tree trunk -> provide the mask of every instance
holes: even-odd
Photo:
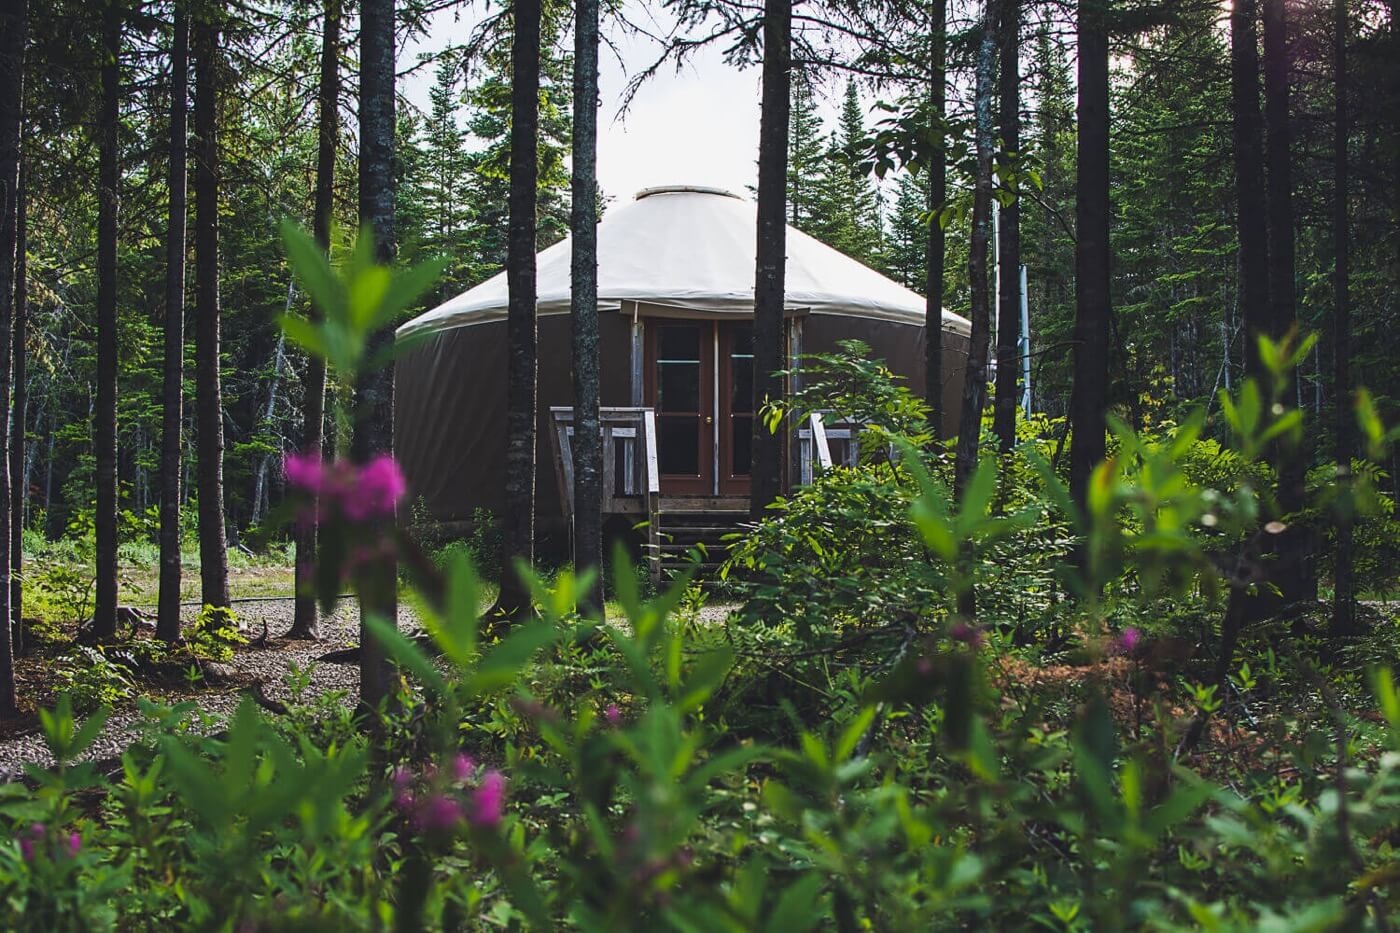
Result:
[[[1296,328],[1295,254],[1288,49],[1285,0],[1263,0],[1265,112],[1267,122],[1266,153],[1267,166],[1270,332],[1277,341]],[[1294,522],[1277,538],[1272,576],[1286,604],[1316,597],[1316,581],[1310,546],[1311,531]],[[1295,446],[1281,443],[1275,446],[1275,463],[1278,473],[1278,502],[1283,515],[1296,514],[1304,507],[1308,445]],[[1297,395],[1297,373],[1289,373],[1284,398],[1291,400]]]
[[[269,506],[269,487],[274,455],[279,462],[283,453],[280,449],[276,455],[268,453],[262,457],[255,475],[254,493],[252,497],[251,524],[255,525],[261,522]],[[285,333],[280,333],[274,352],[274,369],[270,383],[267,403],[264,410],[262,422],[270,428],[274,423],[286,361]],[[294,294],[294,278],[289,279],[285,314],[290,312]]]
[[[971,295],[971,344],[964,379],[954,477],[955,495],[960,497],[977,464],[982,414],[986,399],[991,307],[991,292],[988,266],[990,249],[994,132],[991,106],[995,89],[997,2],[988,0],[976,57],[974,106],[976,161],[971,236],[968,261]]]
[[[11,438],[9,479],[11,486],[10,513],[11,517],[10,592],[11,596],[10,615],[12,621],[17,627],[22,620],[23,600],[21,577],[23,566],[22,543],[26,505],[28,497],[27,390],[27,299],[28,292],[27,255],[28,236],[27,215],[28,168],[21,159],[20,181],[17,198],[15,234],[15,278],[13,292],[13,433]]]
[[[540,52],[540,0],[517,0],[514,6],[514,42],[512,56],[512,96],[510,142],[510,174],[507,258],[508,309],[507,326],[508,354],[506,482],[505,489],[504,548],[498,609],[513,620],[528,612],[531,598],[515,564],[533,565],[536,467],[537,350],[536,279],[538,103]]]
[[[170,643],[180,635],[181,567],[181,470],[183,407],[185,279],[187,199],[188,114],[187,110],[189,26],[185,2],[177,2],[174,9],[168,182],[169,206],[166,249],[167,263],[162,396],[162,428],[160,470],[159,588],[156,636]]]
[[[1239,246],[1239,296],[1246,376],[1262,379],[1257,337],[1269,332],[1267,213],[1264,186],[1263,128],[1260,106],[1258,41],[1256,27],[1257,9],[1256,0],[1236,0],[1230,13],[1231,35],[1231,77],[1233,116],[1233,147],[1237,202],[1237,235]]]
[[[994,427],[1001,453],[1011,453],[1016,441],[1015,429],[1020,365],[1020,277],[1021,255],[1019,198],[1002,207],[1000,214],[999,245],[999,293],[997,357]],[[1013,160],[1020,160],[1020,142],[1019,47],[1021,16],[1021,0],[1005,0],[1002,18],[1001,57],[999,84],[1001,133],[1003,148]]]
[[[318,143],[313,225],[315,239],[322,249],[329,253],[339,121],[340,72],[339,68],[341,13],[340,0],[325,0],[318,99]],[[314,579],[319,523],[317,518],[298,525],[295,533],[295,597],[293,626],[288,633],[289,638],[319,640],[320,634]],[[325,403],[327,374],[325,360],[313,354],[308,360],[304,386],[303,428],[301,450],[303,454],[320,456],[325,442]],[[312,515],[317,515],[318,503],[314,500],[308,505]],[[313,303],[312,316],[320,315]]]
[[[1109,52],[1102,0],[1080,0],[1078,11],[1078,86],[1079,90],[1077,187],[1076,302],[1073,360],[1073,382],[1070,407],[1070,481],[1072,495],[1080,508],[1085,510],[1090,473],[1104,457],[1105,445],[1109,341],[1111,314],[1110,278],[1109,111]]]
[[[101,68],[101,94],[98,117],[99,173],[99,205],[97,247],[97,363],[94,441],[96,488],[96,590],[94,600],[93,633],[100,642],[115,638],[117,599],[117,520],[118,498],[117,457],[117,267],[119,188],[118,141],[121,16],[117,3],[108,2],[103,12],[103,39],[104,61]],[[8,343],[8,333],[1,336]]]
[[[995,87],[997,4],[994,0],[987,0],[975,64],[974,125],[976,165],[968,265],[971,295],[971,333],[969,354],[965,371],[954,466],[954,497],[960,499],[978,463],[982,414],[986,400],[991,311],[991,286],[988,269],[990,249],[994,133],[993,129],[992,104]],[[975,616],[975,591],[969,578],[958,593],[958,614],[969,619]]]
[[[27,0],[13,0],[0,7],[0,338],[5,344],[0,357],[9,353],[9,332],[14,300],[15,250],[19,238],[17,229],[20,173],[24,58],[27,21]],[[16,714],[16,700],[9,606],[10,590],[10,558],[7,552],[0,567],[0,637],[0,718]],[[9,406],[9,361],[4,359],[0,371],[0,405]],[[8,503],[9,467],[7,459],[0,467],[0,493]],[[9,548],[8,509],[4,509],[5,518],[0,518],[0,530],[4,535],[4,548]],[[7,440],[4,435],[8,428],[0,417],[0,446]]]
[[[761,519],[768,505],[782,493],[782,456],[785,434],[770,432],[761,413],[764,404],[783,398],[783,381],[776,373],[783,368],[784,357],[786,228],[784,217],[790,108],[792,0],[765,0],[763,28],[762,106],[760,128],[757,207],[755,304],[753,331],[754,360],[753,387],[753,427],[751,473],[751,517]]]
[[[392,264],[396,251],[395,222],[394,147],[396,126],[395,95],[395,0],[361,0],[361,45],[359,203],[360,223],[373,233],[378,262]],[[352,456],[361,463],[393,449],[393,366],[387,366],[376,372],[359,374],[356,387],[358,413],[352,440]],[[397,621],[397,562],[387,555],[366,568],[359,583],[361,618],[376,616],[393,626]],[[382,646],[369,633],[362,620],[360,661],[362,706],[372,710],[378,708],[388,695],[389,668]],[[370,337],[372,352],[393,344],[393,324]]]
[[[197,479],[202,603],[221,607],[229,605],[227,546],[224,511],[223,470],[224,446],[220,366],[219,222],[218,213],[220,175],[218,126],[221,86],[217,25],[207,19],[208,10],[193,23],[192,38],[195,79],[195,132],[196,138],[194,182],[196,207],[195,270],[197,463]]]
[[[943,439],[947,435],[943,405],[943,342],[942,311],[945,286],[945,234],[939,215],[946,202],[947,167],[946,96],[946,0],[933,0],[930,28],[931,55],[929,85],[931,130],[939,135],[929,162],[928,201],[930,216],[925,262],[926,334],[926,372],[925,397],[928,407],[931,432],[935,439]]]
[[[1333,242],[1334,246],[1334,304],[1333,315],[1335,427],[1335,457],[1338,476],[1350,491],[1352,481],[1353,420],[1350,366],[1349,235],[1348,188],[1349,176],[1349,123],[1347,77],[1347,44],[1349,21],[1347,0],[1334,0],[1334,67],[1335,89]],[[1334,559],[1334,600],[1331,623],[1331,633],[1339,637],[1355,634],[1355,588],[1353,566],[1353,515],[1349,502],[1344,502],[1337,527],[1337,541]]]
[[[577,571],[593,570],[598,576],[584,599],[590,612],[602,619],[604,593],[602,575],[602,491],[603,455],[599,417],[600,391],[597,291],[597,191],[596,170],[599,16],[598,0],[579,0],[575,8],[574,101],[571,236],[571,301],[575,405],[573,450],[574,466],[574,556]]]

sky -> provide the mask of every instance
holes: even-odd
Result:
[[[600,52],[600,90],[598,176],[603,193],[616,203],[627,201],[641,188],[671,184],[715,186],[747,197],[756,184],[760,102],[760,69],[755,66],[742,70],[724,63],[720,46],[700,50],[679,72],[669,62],[641,88],[625,115],[620,110],[629,78],[652,63],[658,57],[660,46],[649,37],[604,29],[616,47],[603,46]],[[437,16],[426,37],[416,37],[400,54],[401,71],[420,53],[431,52],[464,41],[476,18],[470,10],[458,18],[449,13]],[[433,69],[423,67],[404,79],[402,90],[407,98],[426,111]],[[649,30],[660,34],[665,26],[650,19],[639,3],[627,2],[626,11]],[[822,102],[823,117],[834,123],[834,96]]]

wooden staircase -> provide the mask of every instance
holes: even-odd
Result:
[[[743,531],[749,517],[747,509],[731,508],[669,508],[663,499],[659,519],[660,567],[663,577],[677,575],[694,567],[697,580],[714,579],[720,566],[726,558],[731,539],[726,541],[727,536]]]

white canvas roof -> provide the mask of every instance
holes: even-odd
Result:
[[[727,192],[711,188],[672,186],[644,190],[630,203],[607,212],[598,228],[598,294],[600,307],[616,309],[626,300],[706,312],[748,314],[753,313],[756,243],[756,205]],[[790,226],[787,230],[786,303],[788,309],[923,324],[925,317],[925,298]],[[509,298],[504,271],[399,327],[398,337],[422,330],[443,330],[504,318]],[[569,311],[571,243],[567,238],[537,255],[537,309],[542,315]],[[943,327],[964,334],[970,333],[969,321],[944,309]]]

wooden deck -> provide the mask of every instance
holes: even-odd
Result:
[[[658,460],[655,410],[644,407],[607,407],[600,409],[604,469],[602,497],[602,514],[633,516],[645,529],[644,551],[653,583],[659,585],[664,560],[671,567],[690,527],[717,525],[705,515],[738,528],[750,509],[748,496],[662,496]],[[798,483],[810,483],[815,475],[833,465],[832,446],[837,441],[839,463],[855,463],[858,426],[838,422],[828,426],[820,413],[811,415],[794,433]],[[568,521],[573,522],[574,468],[572,446],[574,415],[572,407],[552,407],[550,434],[561,501]],[[673,516],[676,534],[665,535],[664,516]]]

